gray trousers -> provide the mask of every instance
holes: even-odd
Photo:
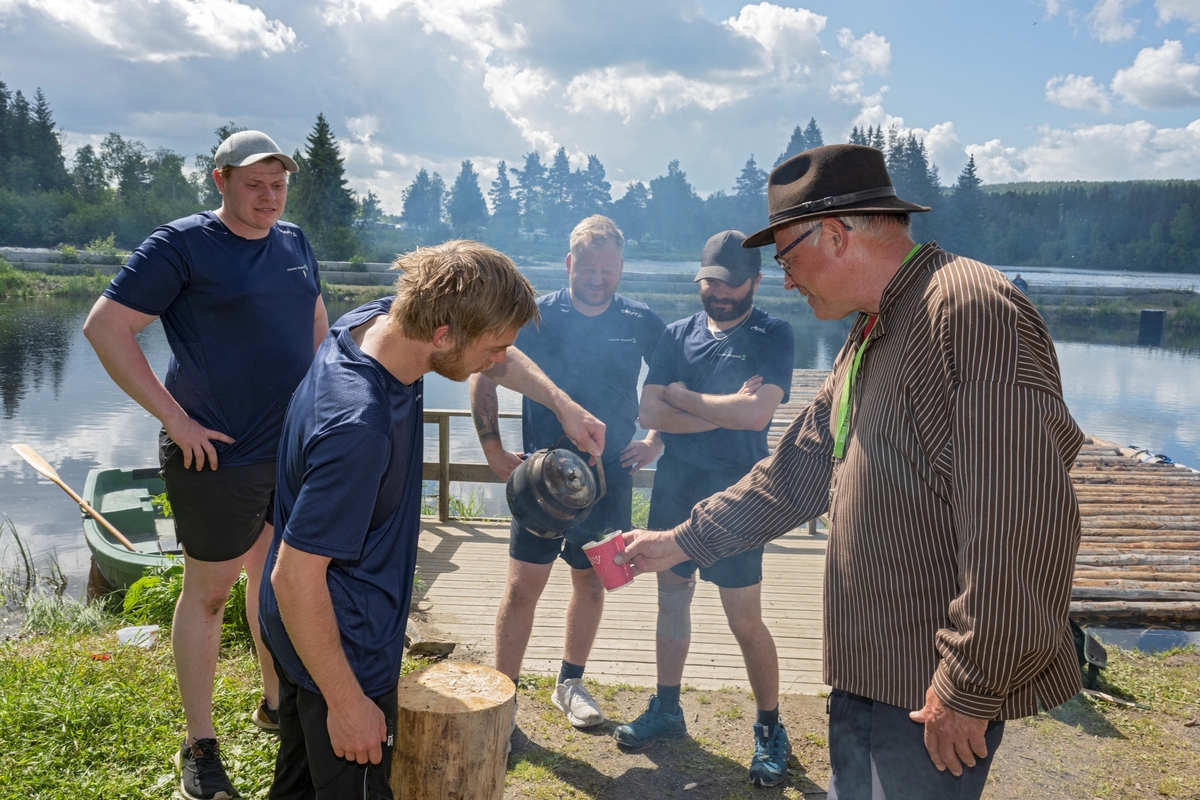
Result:
[[[834,690],[829,701],[829,743],[832,771],[827,800],[977,800],[981,797],[994,754],[1002,739],[1004,722],[998,720],[989,723],[985,736],[988,758],[977,759],[974,767],[964,767],[961,776],[955,777],[949,771],[939,772],[932,762],[924,743],[924,726],[909,719],[910,710],[878,702],[839,690]]]

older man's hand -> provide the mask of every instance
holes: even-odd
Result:
[[[676,542],[674,535],[671,531],[632,530],[623,534],[626,546],[625,553],[614,556],[614,562],[619,564],[630,563],[634,575],[651,572],[660,572],[689,559]]]
[[[925,725],[924,740],[931,759],[939,771],[949,770],[956,777],[961,775],[963,766],[974,767],[977,757],[986,758],[988,754],[985,735],[989,721],[960,713],[944,705],[932,687],[927,690],[925,707],[909,713],[911,720]]]

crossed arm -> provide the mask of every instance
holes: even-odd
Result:
[[[722,428],[734,430],[761,430],[769,425],[774,413],[784,396],[784,389],[772,384],[764,384],[761,376],[755,375],[744,383],[737,392],[730,394],[706,394],[689,390],[681,381],[666,385],[644,385],[639,411],[640,419],[643,426],[667,433],[696,433]]]

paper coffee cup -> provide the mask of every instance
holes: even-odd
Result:
[[[616,591],[632,582],[633,575],[629,564],[618,565],[612,562],[613,556],[626,550],[623,535],[620,531],[614,531],[599,541],[585,544],[582,548],[607,591]]]

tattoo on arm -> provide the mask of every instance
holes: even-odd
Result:
[[[491,393],[483,391],[472,406],[472,417],[479,439],[481,443],[493,438],[499,439],[498,410],[498,399],[494,389]]]

